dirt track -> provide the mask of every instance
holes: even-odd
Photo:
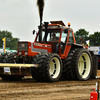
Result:
[[[90,100],[90,94],[93,90],[92,91],[91,87],[95,88],[95,83],[98,81],[100,81],[100,79],[91,80],[87,81],[63,81],[52,83],[43,83],[37,82],[33,80],[30,80],[30,78],[26,78],[21,81],[2,81],[4,80],[0,79],[0,100]]]

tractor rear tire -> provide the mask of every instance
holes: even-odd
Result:
[[[7,57],[7,53],[3,53],[5,54],[1,54],[0,57],[0,63],[3,63],[5,58]]]
[[[93,61],[91,55],[89,51],[83,48],[78,48],[71,50],[71,51],[68,56],[64,63],[64,67],[63,78],[66,79],[73,79],[82,81],[90,79],[92,74],[93,65]]]
[[[44,82],[54,82],[59,81],[60,78],[62,73],[62,61],[58,54],[52,53],[54,54],[48,53],[41,53],[37,54],[33,59],[33,62],[31,63],[36,64],[40,65],[36,68],[32,67],[34,68],[31,68],[31,72],[33,79],[37,80],[35,81]]]
[[[12,53],[7,54],[5,58],[4,57],[4,62],[7,63],[16,63],[14,59],[14,56],[18,54],[15,52],[14,52]]]
[[[6,52],[5,54],[0,55],[0,63],[5,63],[5,60],[7,56]],[[0,76],[2,78],[3,80],[3,76]],[[4,75],[4,77],[5,77],[5,76]]]

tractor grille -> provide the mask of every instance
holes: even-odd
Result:
[[[18,47],[18,51],[28,51],[28,42],[19,42]]]

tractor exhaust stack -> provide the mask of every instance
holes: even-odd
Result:
[[[47,37],[48,33],[47,30],[49,22],[44,22],[45,32],[45,43],[47,43]]]

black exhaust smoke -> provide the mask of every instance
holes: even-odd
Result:
[[[39,42],[41,42],[42,38],[42,24],[43,14],[44,4],[44,0],[37,0],[37,4],[39,11],[40,22],[39,33]]]
[[[43,14],[44,4],[44,0],[37,0],[37,7],[38,5],[40,19],[40,24],[42,22]]]

